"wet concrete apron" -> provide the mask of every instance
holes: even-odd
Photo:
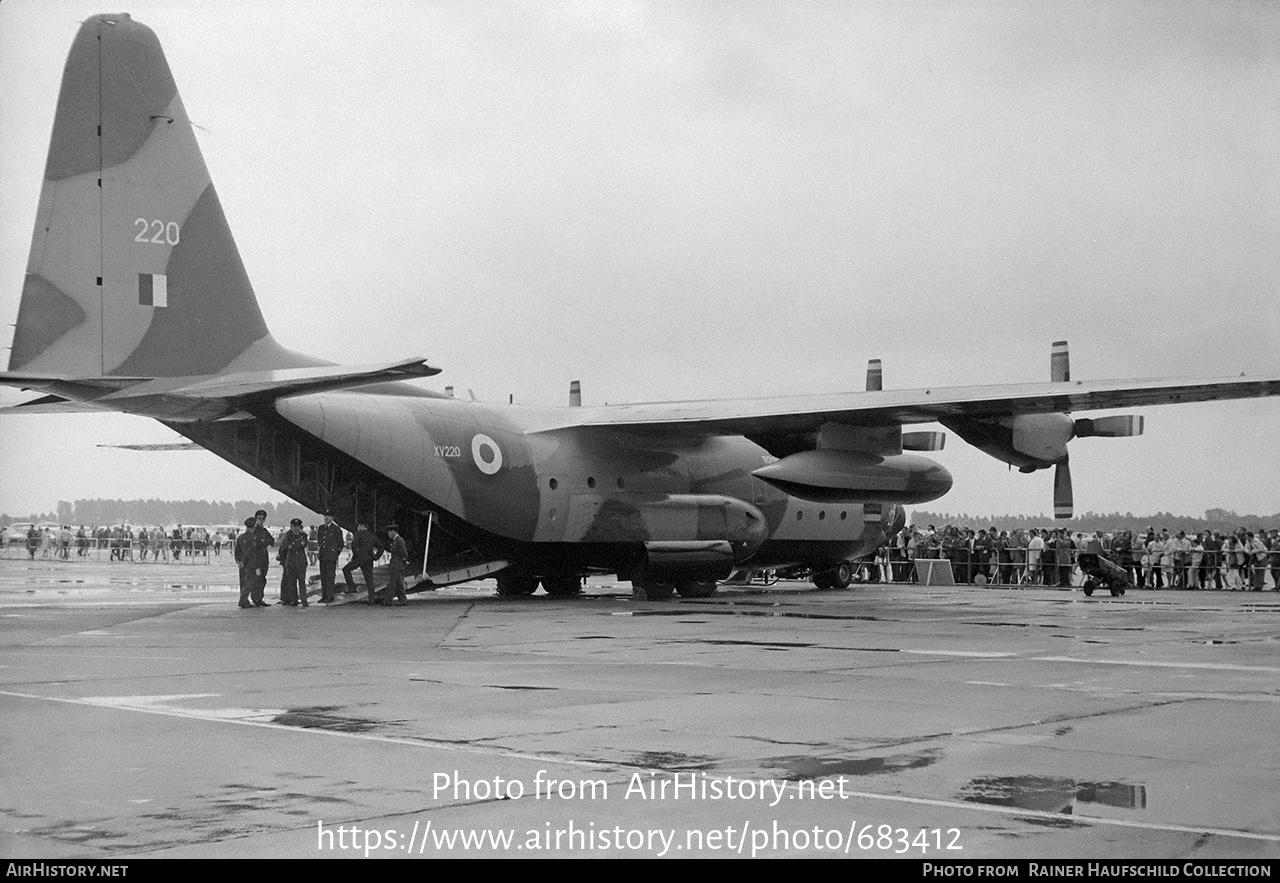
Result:
[[[767,589],[731,589],[705,601],[634,602],[625,588],[600,579],[580,599],[497,598],[487,583],[417,596],[401,610],[360,605],[240,611],[227,582],[130,574],[101,565],[53,575],[6,566],[0,572],[0,728],[6,760],[0,792],[0,846],[8,855],[353,855],[325,842],[325,829],[396,831],[372,856],[452,854],[419,831],[510,830],[515,841],[478,847],[479,854],[831,854],[954,857],[1274,857],[1280,854],[1280,713],[1280,600],[1236,593],[1142,593],[1112,600],[1065,591],[871,586],[824,592],[784,583]],[[626,834],[658,830],[672,838],[633,840]]]

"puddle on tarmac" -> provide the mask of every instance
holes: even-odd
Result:
[[[690,642],[682,641],[677,643],[696,643],[720,646],[757,646],[775,649],[805,648],[816,646],[812,643],[798,642],[779,642],[721,639],[704,639]]]
[[[972,780],[960,790],[960,798],[968,802],[1015,807],[1054,813],[1073,814],[1076,803],[1097,804],[1130,809],[1145,809],[1147,802],[1145,785],[1116,782],[1083,782],[1068,778],[1029,776],[1016,777],[984,777]]]
[[[713,769],[719,759],[707,756],[692,755],[675,752],[644,752],[635,755],[631,762],[635,765],[646,768],[672,771]]]
[[[558,690],[558,687],[525,685],[508,685],[488,684],[483,686],[490,688],[506,690],[525,691]]]
[[[355,733],[369,732],[384,726],[383,722],[365,718],[335,714],[341,706],[313,706],[293,709],[271,718],[273,723],[308,729],[317,729]]]
[[[790,781],[798,781],[842,775],[861,776],[889,773],[929,766],[939,760],[941,755],[939,751],[930,750],[916,754],[904,754],[863,758],[841,758],[794,756],[768,758],[763,761],[785,771],[785,778]]]
[[[746,610],[700,609],[697,614],[705,616],[744,616],[794,618],[825,620],[858,621],[880,621],[880,617],[851,615],[810,613],[779,610]],[[625,615],[637,616],[687,616],[689,612],[678,610],[637,610],[628,611]],[[688,598],[680,603],[689,603]]]

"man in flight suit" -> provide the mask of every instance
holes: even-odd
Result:
[[[308,607],[306,581],[306,572],[308,563],[307,548],[309,540],[300,518],[293,518],[291,522],[290,530],[282,536],[280,549],[277,557],[283,567],[281,587],[281,603],[290,606],[296,606],[300,603],[302,607]]]
[[[342,568],[347,593],[351,594],[356,591],[351,572],[358,567],[364,576],[369,605],[375,603],[375,591],[373,577],[373,563],[383,553],[376,538],[368,528],[367,522],[362,521],[357,523],[357,530],[352,539],[351,557],[347,565]]]
[[[319,603],[328,604],[336,598],[335,586],[336,565],[345,543],[342,528],[334,523],[332,511],[325,511],[324,516],[324,524],[317,529],[317,549],[322,591]]]
[[[390,561],[389,584],[387,588],[386,604],[390,605],[394,603],[399,606],[407,604],[404,576],[408,566],[407,549],[405,541],[399,534],[397,525],[393,524],[387,526],[387,532],[390,543],[389,553]]]
[[[254,556],[256,540],[254,532],[257,523],[255,518],[249,516],[244,523],[246,530],[237,537],[234,548],[234,558],[239,568],[240,590],[239,608],[247,609],[259,606],[266,606],[265,602],[258,604],[251,600],[251,596],[256,585],[257,577],[251,566],[250,561]]]
[[[250,568],[255,576],[255,582],[250,598],[256,607],[268,606],[264,599],[264,595],[270,558],[269,548],[275,545],[275,539],[265,526],[266,512],[260,509],[255,513],[254,525],[250,530],[253,536],[253,545],[250,551]]]

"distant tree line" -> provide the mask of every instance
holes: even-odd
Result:
[[[56,512],[35,513],[27,515],[0,514],[0,527],[16,521],[51,522],[75,525],[162,525],[178,524],[193,525],[240,524],[259,509],[266,510],[268,525],[287,525],[290,519],[298,517],[307,525],[322,523],[323,517],[293,502],[269,503],[240,500],[235,502],[196,500],[173,501],[152,498],[144,500],[83,499],[72,502],[58,501]]]
[[[1026,529],[1042,527],[1066,528],[1072,531],[1114,531],[1125,530],[1145,532],[1149,526],[1158,531],[1166,527],[1173,531],[1181,530],[1193,533],[1208,530],[1231,533],[1242,527],[1249,528],[1280,529],[1280,513],[1264,516],[1252,514],[1239,514],[1231,510],[1213,508],[1206,511],[1203,516],[1177,515],[1167,512],[1139,515],[1130,512],[1098,513],[1091,512],[1069,519],[1056,519],[1046,514],[1032,516],[1020,515],[976,515],[932,512],[925,510],[912,510],[908,516],[908,523],[919,526],[952,524],[971,527],[975,529],[994,526],[1001,530]]]

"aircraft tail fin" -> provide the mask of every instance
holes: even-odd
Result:
[[[160,45],[153,31],[123,13],[92,16],[82,24],[66,62],[8,370],[79,377],[107,376],[164,377],[214,374],[227,370],[252,370],[309,366],[325,363],[284,349],[270,336]]]

